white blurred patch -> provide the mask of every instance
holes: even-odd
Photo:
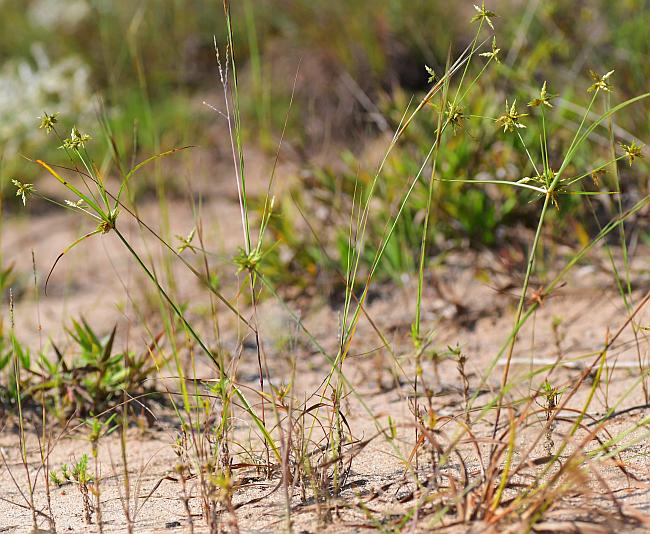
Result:
[[[93,99],[89,84],[90,70],[78,57],[70,56],[52,63],[41,43],[32,46],[32,60],[13,60],[4,64],[0,70],[0,140],[5,156],[15,155],[25,141],[44,136],[44,132],[38,129],[39,117],[43,112],[58,113],[62,116],[78,118],[91,110]]]
[[[50,31],[60,30],[65,32],[72,31],[78,27],[90,13],[90,7],[86,0],[36,0],[29,5],[28,14],[28,18],[32,24],[48,29]]]

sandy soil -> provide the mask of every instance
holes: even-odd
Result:
[[[410,338],[416,280],[406,278],[401,285],[380,286],[369,304],[344,367],[350,390],[345,402],[347,420],[356,441],[372,438],[364,447],[350,447],[355,457],[331,525],[324,527],[319,503],[302,499],[298,490],[290,499],[295,532],[357,532],[374,525],[359,503],[376,519],[404,513],[414,502],[408,498],[413,488],[405,474],[405,461],[413,451],[412,388],[403,375],[397,388],[390,374],[401,366],[408,377],[413,377],[413,350]],[[146,327],[156,328],[156,308],[141,272],[112,234],[91,239],[68,254],[52,275],[48,295],[36,296],[31,278],[33,250],[40,284],[60,250],[84,230],[74,214],[50,211],[30,217],[15,216],[4,224],[2,245],[5,258],[14,262],[18,273],[15,316],[17,334],[36,348],[48,339],[65,340],[63,326],[81,315],[104,334],[117,322],[119,346],[144,347],[149,341]],[[622,329],[608,353],[609,392],[599,387],[589,413],[596,419],[614,404],[619,414],[607,428],[614,435],[644,419],[647,405],[640,385],[627,392],[639,377],[637,359],[650,357],[647,332],[640,332],[636,341],[604,253],[596,251],[567,277],[566,284],[548,299],[520,333],[510,376],[515,385],[508,398],[527,397],[530,371],[558,358],[571,363],[554,371],[553,383],[568,389],[611,337]],[[423,331],[435,332],[434,345],[439,351],[458,343],[466,357],[471,394],[477,392],[475,408],[483,406],[498,387],[503,367],[497,355],[512,326],[516,300],[508,286],[517,286],[521,259],[509,259],[504,251],[449,255],[444,265],[427,273]],[[114,434],[102,440],[100,450],[102,512],[105,532],[125,532],[125,505],[129,508],[136,532],[187,532],[190,521],[182,503],[182,486],[173,470],[177,457],[172,447],[179,425],[168,407],[154,405],[155,423],[129,429],[127,445],[130,495],[126,498],[119,438]],[[641,531],[650,511],[648,445],[642,429],[625,439],[639,439],[622,457],[637,479],[627,478],[613,463],[599,463],[609,488],[586,478],[584,490],[561,498],[547,516],[547,531],[581,532],[586,525],[599,531]],[[259,315],[272,384],[278,386],[289,381],[291,361],[295,358],[299,380],[294,384],[296,397],[316,392],[329,368],[329,362],[313,347],[285,309],[270,299],[260,305]],[[193,186],[206,198],[202,208],[207,248],[215,250],[214,269],[227,264],[241,242],[241,230],[231,173],[205,156],[204,168],[214,168],[211,180]],[[286,498],[276,476],[268,481],[249,468],[235,473],[241,486],[234,498],[238,526],[243,533],[285,530]],[[0,532],[31,531],[30,511],[25,507],[26,473],[20,458],[15,422],[9,418],[0,438],[4,461],[0,468]],[[433,407],[440,417],[457,414],[464,402],[462,384],[455,362],[443,361],[436,369],[430,360],[424,362],[423,378],[434,390]],[[329,353],[335,351],[340,308],[317,297],[308,302],[292,303],[313,335]],[[52,490],[52,509],[58,532],[87,532],[97,528],[84,523],[81,494],[70,484]],[[73,423],[66,429],[52,428],[56,437],[48,461],[53,468],[90,452],[86,431]],[[191,302],[189,314],[199,319],[209,303],[200,287],[177,262],[172,264],[178,294]],[[37,509],[46,511],[43,476],[36,434],[28,427],[29,474],[34,486]],[[633,260],[634,305],[638,303],[650,286],[650,253],[640,246]],[[193,225],[192,208],[187,201],[169,201],[170,235],[186,235]],[[160,247],[126,216],[120,226],[145,256],[160,261]],[[237,375],[242,386],[256,387],[256,350],[245,342]],[[236,319],[220,310],[222,344],[236,352],[239,343]],[[195,478],[187,483],[195,532],[205,531]],[[234,433],[260,455],[262,451],[254,429],[240,419]],[[253,188],[263,192],[266,158],[250,165]],[[398,438],[392,442],[377,434],[376,421],[385,426],[389,416],[398,424]],[[148,223],[160,224],[159,205],[149,202],[138,213]],[[613,493],[629,515],[641,520],[622,524],[607,493]],[[517,436],[520,450],[541,429],[542,420]],[[235,295],[238,278],[224,274],[223,287],[229,298]],[[590,391],[586,385],[567,408],[579,409]],[[205,378],[216,376],[208,362],[200,362],[197,374]],[[278,175],[289,181],[298,171],[284,162]],[[490,532],[489,525],[468,524],[457,531]],[[636,324],[648,326],[650,314],[645,308],[636,317]],[[232,516],[223,512],[222,527],[232,531]],[[566,251],[559,249],[553,263],[561,266]],[[490,426],[479,423],[474,430],[487,436]],[[427,530],[427,517],[414,526],[414,530]],[[569,423],[559,423],[555,435],[566,432]],[[426,457],[421,459],[421,472],[431,468]],[[391,345],[387,349],[375,329],[379,329]],[[539,386],[543,373],[532,379],[533,387]],[[545,455],[541,443],[532,456]],[[39,516],[39,527],[47,529],[47,521]],[[535,280],[532,290],[538,289],[542,281]]]

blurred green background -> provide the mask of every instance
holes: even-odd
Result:
[[[454,58],[472,41],[476,26],[469,23],[474,11],[471,1],[417,0],[238,0],[231,3],[246,143],[273,154],[288,110],[294,78],[298,72],[295,98],[289,115],[286,142],[298,164],[308,170],[289,203],[281,201],[271,229],[291,252],[289,262],[300,272],[328,261],[307,233],[300,231],[292,205],[297,201],[310,208],[325,208],[324,222],[340,221],[343,234],[331,236],[333,255],[345,255],[345,234],[354,184],[372,175],[375,163],[365,156],[372,144],[394,130],[411,97],[423,94],[428,86],[425,64],[441,73],[449,53]],[[105,108],[114,137],[125,157],[140,158],[177,145],[211,143],[216,115],[201,103],[217,99],[220,90],[213,39],[223,48],[226,28],[222,2],[209,0],[0,0],[0,177],[9,209],[19,201],[7,187],[13,177],[36,182],[38,171],[20,156],[57,158],[56,144],[37,128],[40,114],[58,112],[63,129],[79,123],[84,131],[100,134],[97,116]],[[487,71],[466,104],[473,115],[500,115],[506,96],[524,104],[537,93],[544,79],[559,98],[552,115],[551,155],[561,156],[588,100],[589,69],[602,73],[615,68],[613,103],[648,90],[650,6],[645,0],[493,0],[487,5],[499,15],[494,21],[502,62]],[[436,192],[432,239],[441,250],[448,239],[483,246],[495,246],[503,230],[535,221],[535,206],[521,200],[511,189],[472,187],[447,183]],[[520,179],[527,162],[514,137],[505,137],[490,123],[469,124],[446,142],[442,155],[441,177],[463,178],[487,175],[505,179]],[[423,114],[388,163],[379,196],[387,202],[374,213],[378,236],[388,213],[403,190],[406,175],[412,177],[429,145],[435,127],[433,114]],[[420,242],[415,228],[425,200],[424,188],[413,196],[397,239],[388,250],[385,275],[392,276],[411,267]],[[585,221],[584,202],[567,200],[559,208],[554,226],[558,236],[580,239],[597,227]],[[648,101],[617,118],[616,136],[624,141],[648,138]],[[648,194],[647,167],[642,165],[630,172],[621,164],[626,206]],[[576,168],[587,167],[607,153],[607,141],[599,138],[575,161]],[[611,206],[601,205],[594,211],[612,215]],[[534,132],[527,130],[528,142],[537,143]],[[641,220],[641,236],[647,237]]]
[[[77,121],[83,113],[93,115],[97,97],[102,99],[112,111],[125,137],[130,137],[134,121],[140,122],[141,150],[151,150],[152,145],[200,141],[201,131],[190,122],[198,116],[211,121],[210,114],[195,105],[195,99],[218,86],[213,40],[225,44],[225,22],[221,2],[209,0],[1,0],[0,41],[0,142],[6,166],[16,152],[33,149],[41,137],[35,130],[36,118],[45,108]],[[362,91],[376,103],[379,94],[393,92],[399,86],[409,93],[426,88],[425,62],[439,72],[444,66],[448,50],[457,55],[474,35],[469,19],[473,13],[472,2],[448,2],[440,0],[326,0],[239,0],[232,3],[237,59],[247,84],[242,92],[250,131],[269,136],[282,125],[295,71],[302,60],[302,74],[291,132],[302,145],[322,142],[323,128],[304,128],[304,114],[319,114],[318,121],[346,126],[344,134],[361,124],[376,126],[359,99]],[[567,97],[584,90],[588,70],[616,69],[617,99],[647,89],[650,15],[649,3],[643,0],[585,1],[493,0],[487,5],[498,13],[496,33],[505,61],[496,84],[533,85],[546,78],[555,92]],[[641,136],[648,127],[647,117],[640,113],[627,125]]]

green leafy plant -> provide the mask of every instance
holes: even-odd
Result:
[[[43,404],[48,408],[52,408],[61,420],[72,414],[82,417],[103,412],[120,402],[124,391],[136,396],[154,392],[154,387],[150,379],[164,359],[154,357],[151,346],[140,355],[133,352],[114,352],[115,328],[106,337],[100,337],[85,320],[73,321],[68,334],[74,346],[65,353],[52,343],[41,352],[37,358],[33,358],[29,350],[20,343],[18,339],[14,339],[11,346],[3,348],[0,342],[0,371],[11,363],[12,355],[17,357],[22,369],[20,389],[16,387],[15,381],[10,374],[6,394],[14,403],[19,390],[28,407],[34,409]]]
[[[49,474],[50,481],[55,485],[60,487],[66,484],[72,484],[77,487],[82,497],[84,520],[87,525],[92,522],[93,507],[90,498],[90,487],[94,481],[93,477],[90,473],[88,463],[89,459],[88,455],[84,453],[80,458],[69,467],[67,464],[62,464],[58,470],[51,470]]]

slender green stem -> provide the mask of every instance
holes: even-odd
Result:
[[[220,361],[205,344],[201,338],[187,320],[178,306],[171,298],[160,284],[157,278],[147,266],[123,235],[116,229],[114,229],[115,233],[137,262],[141,267],[147,276],[154,284],[159,292],[180,320],[188,332],[210,359],[214,362],[218,369],[220,374],[220,378],[227,376]],[[278,460],[281,459],[277,446],[262,421],[255,413],[251,405],[239,388],[233,385],[233,388],[237,396],[242,403],[245,411],[252,417],[257,427],[268,442]]]
[[[526,297],[536,258],[536,252],[541,239],[542,232],[545,219],[552,196],[552,192],[548,192],[545,196],[536,231],[529,255],[521,293],[515,315],[514,328],[514,334],[511,336],[507,353],[501,384],[502,391],[504,391],[507,383],[513,353],[517,338],[518,326],[520,323],[526,301]],[[498,401],[495,422],[493,431],[493,435],[497,432],[501,407],[501,400]]]

